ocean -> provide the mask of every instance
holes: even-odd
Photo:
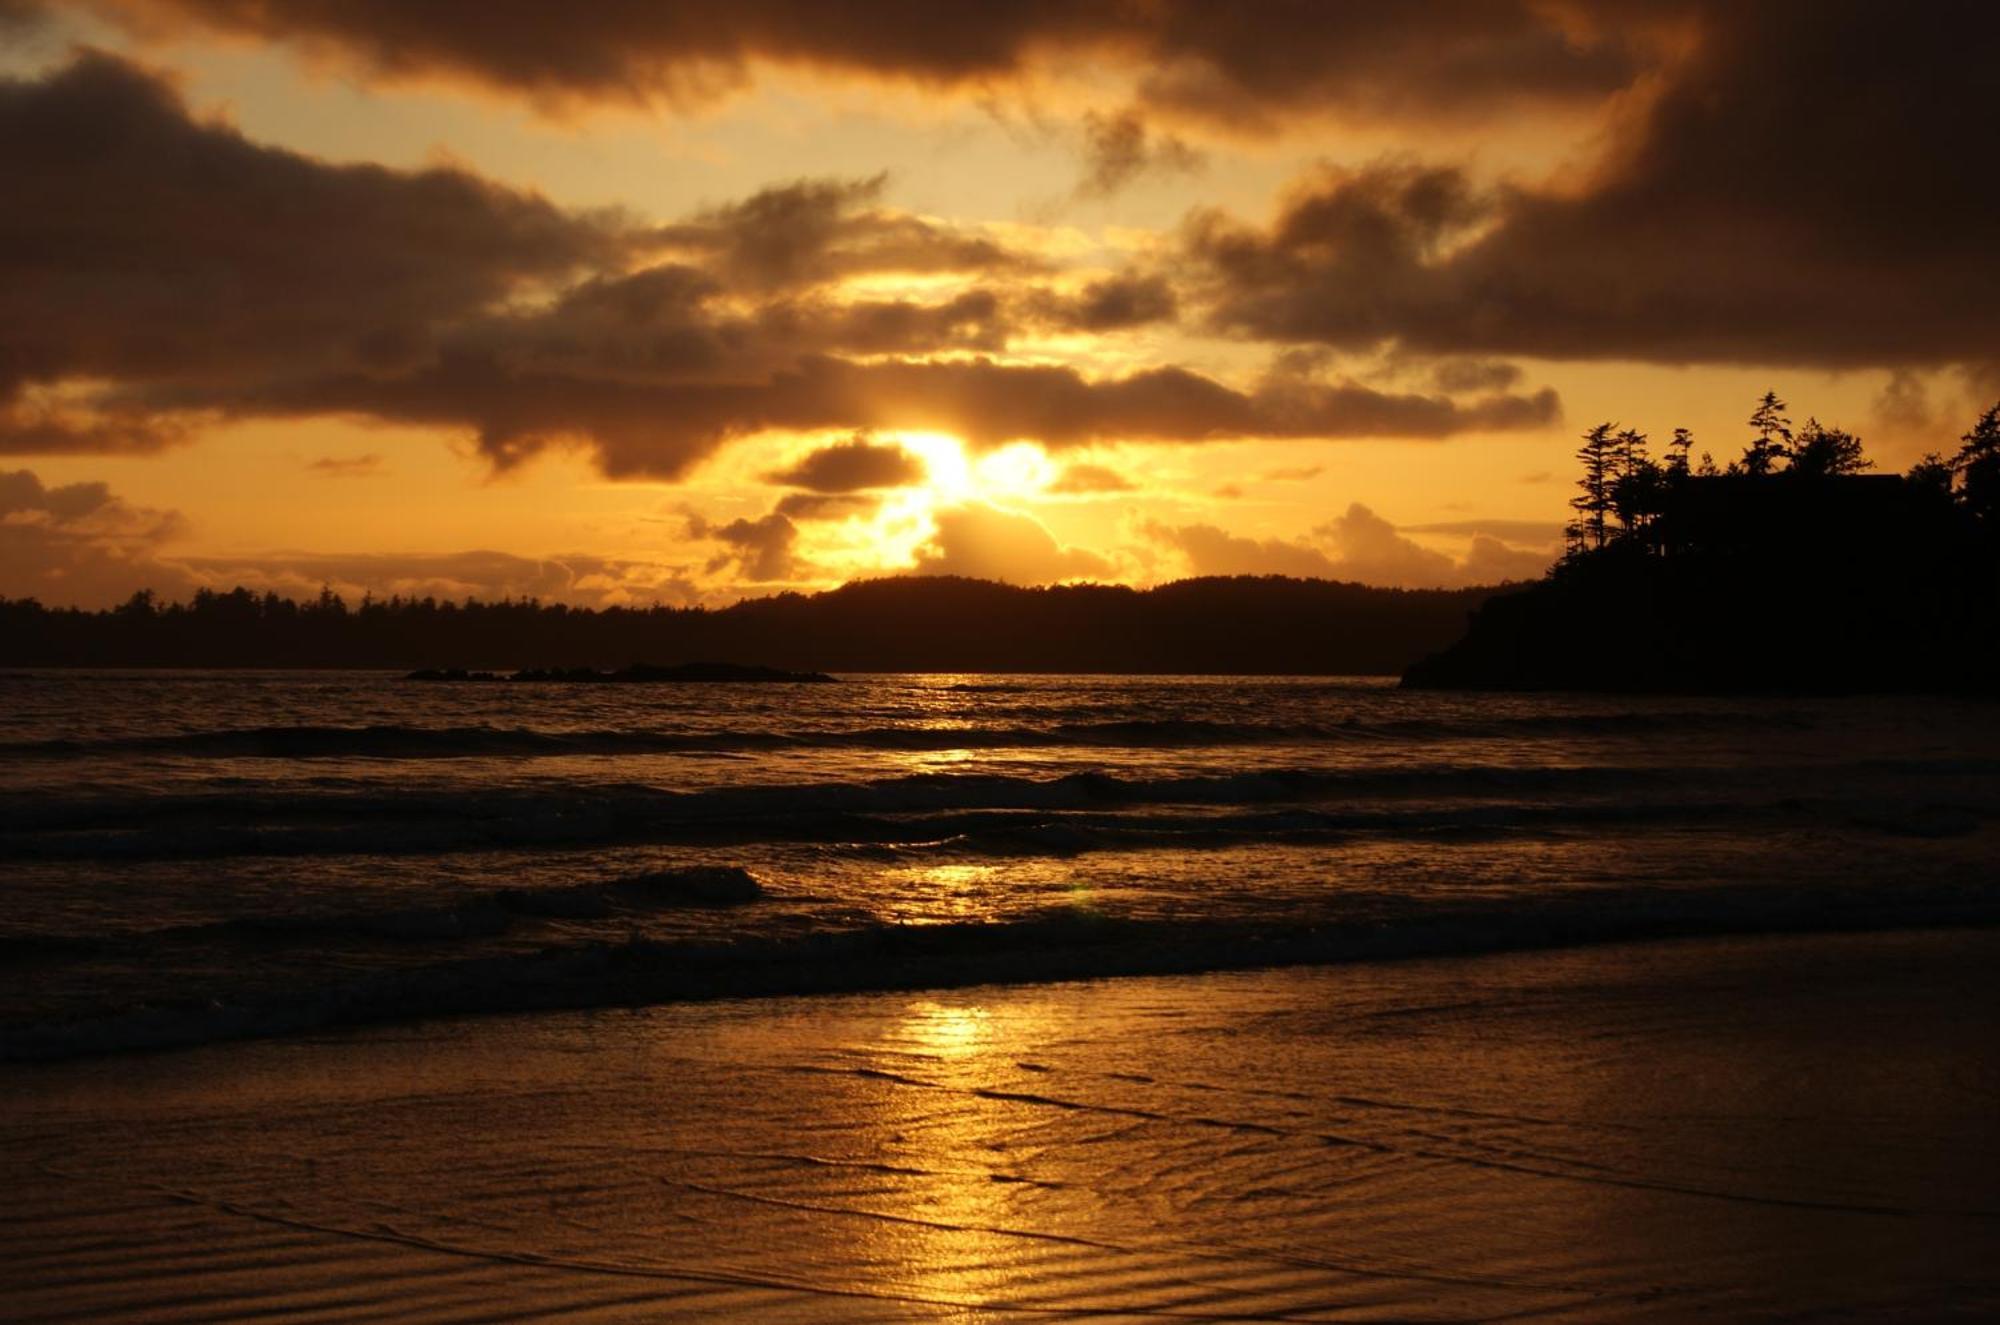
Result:
[[[857,675],[829,684],[428,684],[372,672],[46,672],[0,675],[0,1057],[60,1058],[453,1014],[1327,964],[1656,938],[1987,923],[2000,917],[2000,707],[1934,697],[1657,697],[1409,692],[1381,678]]]

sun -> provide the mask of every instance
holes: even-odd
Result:
[[[818,560],[839,574],[850,576],[913,565],[920,550],[936,536],[941,516],[955,509],[981,504],[1016,513],[1033,506],[1054,480],[1058,468],[1039,445],[1018,443],[978,452],[956,436],[938,431],[898,431],[876,434],[878,440],[893,443],[919,460],[925,472],[921,480],[880,494],[874,511],[866,518],[815,533]]]
[[[1000,497],[1029,497],[1040,495],[1054,478],[1054,468],[1044,450],[1036,444],[1023,442],[1002,447],[983,456],[974,465],[975,483],[982,493]]]
[[[1053,477],[1053,467],[1041,446],[1025,442],[1011,444],[974,457],[961,439],[941,432],[915,431],[895,434],[895,441],[923,462],[928,473],[924,488],[932,506],[954,506],[970,501],[1031,497],[1041,493]]]
[[[973,465],[963,442],[946,433],[914,431],[897,434],[895,439],[904,449],[921,460],[927,472],[925,486],[937,506],[957,504],[975,496],[977,489]]]

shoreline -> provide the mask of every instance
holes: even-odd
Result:
[[[2000,927],[2000,914],[1918,905],[1897,916],[1859,914],[1808,919],[1779,914],[1691,915],[1672,917],[1510,915],[1505,907],[1484,918],[1493,928],[1469,932],[1463,916],[1389,924],[1322,925],[1285,935],[1247,934],[1208,944],[1106,945],[1074,942],[1094,929],[1130,928],[1109,920],[1047,927],[1035,942],[997,952],[979,949],[984,925],[921,925],[820,936],[790,946],[751,944],[752,952],[645,940],[540,951],[523,958],[485,957],[375,973],[347,985],[318,989],[287,1002],[255,1006],[199,1005],[150,1008],[78,1022],[0,1027],[0,1070],[189,1052],[215,1045],[278,1040],[327,1033],[555,1013],[628,1010],[745,1001],[1033,988],[1082,982],[1196,978],[1214,974],[1330,970],[1424,961],[1466,962],[1501,956],[1712,941],[1990,931]]]
[[[198,1302],[206,1320],[288,1309],[310,1319],[395,1300],[400,1318],[645,1320],[665,1314],[790,1321],[1067,1318],[1315,1319],[1331,1314],[1461,1321],[1515,1313],[1578,1321],[1789,1316],[1911,1318],[2000,1308],[1989,1240],[2000,1217],[2000,1160],[1989,1134],[2000,935],[1985,929],[1723,939],[1286,970],[461,1019],[19,1072],[0,1124],[0,1167],[15,1198],[0,1227],[0,1281],[19,1318],[157,1319]]]

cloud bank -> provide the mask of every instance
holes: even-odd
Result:
[[[1232,534],[1214,524],[1200,523],[1176,526],[1149,520],[1141,530],[1150,541],[1178,552],[1194,575],[1285,575],[1302,578],[1321,578],[1403,588],[1463,587],[1538,578],[1556,556],[1541,526],[1525,527],[1519,522],[1499,522],[1502,536],[1481,529],[1473,531],[1467,554],[1457,559],[1417,543],[1361,502],[1354,502],[1336,518],[1314,529],[1308,539],[1259,539]],[[1535,542],[1541,546],[1516,546],[1504,536]]]
[[[1024,323],[1109,329],[1173,316],[1173,292],[1157,274],[1110,277],[1069,296],[1035,285],[963,289],[934,302],[845,298],[837,281],[884,271],[1025,280],[1039,265],[984,236],[880,207],[879,180],[783,184],[669,227],[563,211],[540,197],[455,170],[339,165],[251,142],[225,124],[197,120],[164,79],[105,54],[86,54],[41,80],[0,83],[0,168],[47,186],[0,193],[0,451],[157,448],[203,419],[343,415],[463,431],[500,468],[555,445],[585,448],[608,475],[678,478],[732,439],[768,430],[941,429],[983,448],[1025,438],[1055,448],[1099,441],[1378,435],[1440,437],[1463,431],[1540,426],[1557,415],[1555,395],[1388,393],[1346,379],[1249,392],[1171,365],[1111,376],[996,356]]]

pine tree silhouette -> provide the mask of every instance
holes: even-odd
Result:
[[[1613,423],[1605,422],[1594,427],[1583,435],[1584,445],[1575,453],[1584,470],[1578,484],[1581,493],[1570,501],[1570,506],[1577,511],[1583,544],[1590,550],[1602,549],[1608,541],[1608,518],[1612,509],[1612,488],[1619,475],[1619,444]]]
[[[2000,403],[1982,413],[1972,430],[1962,436],[1962,448],[1950,462],[1958,483],[1958,500],[1984,527],[1989,537],[2000,535]]]
[[[1836,477],[1853,475],[1872,467],[1872,462],[1864,457],[1860,439],[1852,433],[1839,429],[1827,429],[1810,416],[1797,438],[1792,453],[1790,472],[1803,477]]]
[[[1777,461],[1790,457],[1793,438],[1790,419],[1783,414],[1787,407],[1774,391],[1766,391],[1748,422],[1756,434],[1742,456],[1742,471],[1754,477],[1763,477],[1773,472]]]
[[[1690,430],[1684,427],[1676,427],[1669,443],[1669,453],[1667,469],[1670,474],[1678,476],[1685,476],[1690,470],[1689,457],[1693,438]]]

